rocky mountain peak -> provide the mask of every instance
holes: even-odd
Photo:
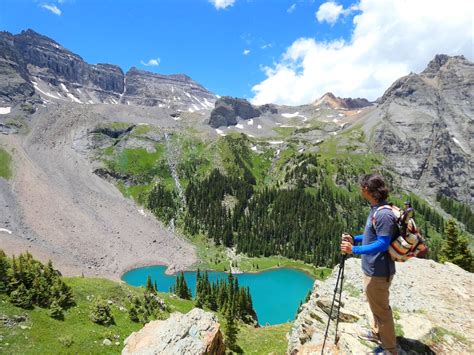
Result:
[[[427,67],[421,74],[429,77],[433,77],[439,74],[439,72],[443,66],[444,67],[448,62],[465,62],[466,58],[463,56],[451,56],[453,57],[443,54],[438,54],[428,63]]]
[[[346,98],[336,97],[332,92],[327,92],[320,98],[316,100],[313,104],[313,106],[325,106],[332,109],[343,109],[348,110],[370,106],[371,104],[367,99],[363,98],[355,98],[357,99],[350,98]]]
[[[236,125],[239,119],[246,120],[260,116],[262,112],[249,103],[248,100],[225,96],[218,99],[215,103],[215,108],[212,110],[210,118],[209,125],[214,128],[225,126]],[[270,106],[265,106],[265,109],[270,109]]]

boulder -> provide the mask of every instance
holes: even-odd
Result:
[[[125,341],[125,346],[122,351],[122,355],[129,354],[225,354],[225,347],[217,318],[213,313],[203,311],[202,309],[195,308],[186,314],[176,313],[171,314],[170,318],[166,320],[158,320],[150,322],[143,327],[140,331],[132,333]]]

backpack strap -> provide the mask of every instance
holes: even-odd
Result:
[[[376,216],[378,211],[385,209],[388,209],[393,210],[392,206],[390,205],[382,205],[377,208],[372,217],[372,225],[375,231]]]

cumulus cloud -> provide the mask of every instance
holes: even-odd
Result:
[[[147,66],[158,66],[160,63],[160,58],[154,58],[156,59],[151,59],[146,62],[142,60],[140,62],[142,65]]]
[[[218,10],[233,6],[235,2],[235,0],[209,0],[215,7]]]
[[[260,47],[263,51],[264,50],[272,47],[272,44],[271,43],[267,43],[263,45]]]
[[[292,4],[287,10],[287,12],[291,14],[296,8],[296,3]]]
[[[353,30],[348,40],[340,39],[328,42],[319,42],[313,38],[297,38],[282,55],[279,61],[268,67],[263,67],[266,79],[251,88],[255,95],[251,102],[256,104],[275,103],[294,105],[309,103],[329,91],[339,96],[362,97],[374,100],[378,97],[398,78],[409,73],[422,71],[435,54],[442,53],[453,55],[464,54],[470,61],[474,59],[473,47],[472,16],[474,12],[474,1],[451,0],[449,6],[442,0],[412,0],[408,1],[392,0],[361,0],[357,6],[360,13],[353,17]]]
[[[243,52],[243,55],[249,55],[251,51],[249,49],[245,49]]]
[[[316,13],[316,17],[318,21],[318,22],[322,23],[323,22],[329,22],[327,23],[332,24],[336,23],[340,15],[343,14],[344,10],[343,6],[336,3],[332,1],[328,2],[326,2],[321,5]]]
[[[61,11],[56,5],[52,4],[44,4],[40,6],[56,15],[60,16],[62,12]]]

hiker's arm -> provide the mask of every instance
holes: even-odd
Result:
[[[357,243],[358,243],[362,242],[363,238],[364,235],[362,234],[357,235],[353,236],[354,244]]]
[[[366,245],[358,246],[353,246],[352,249],[352,253],[355,254],[370,254],[387,251],[389,247],[391,241],[391,237],[389,236],[377,236],[377,240],[372,243]]]

